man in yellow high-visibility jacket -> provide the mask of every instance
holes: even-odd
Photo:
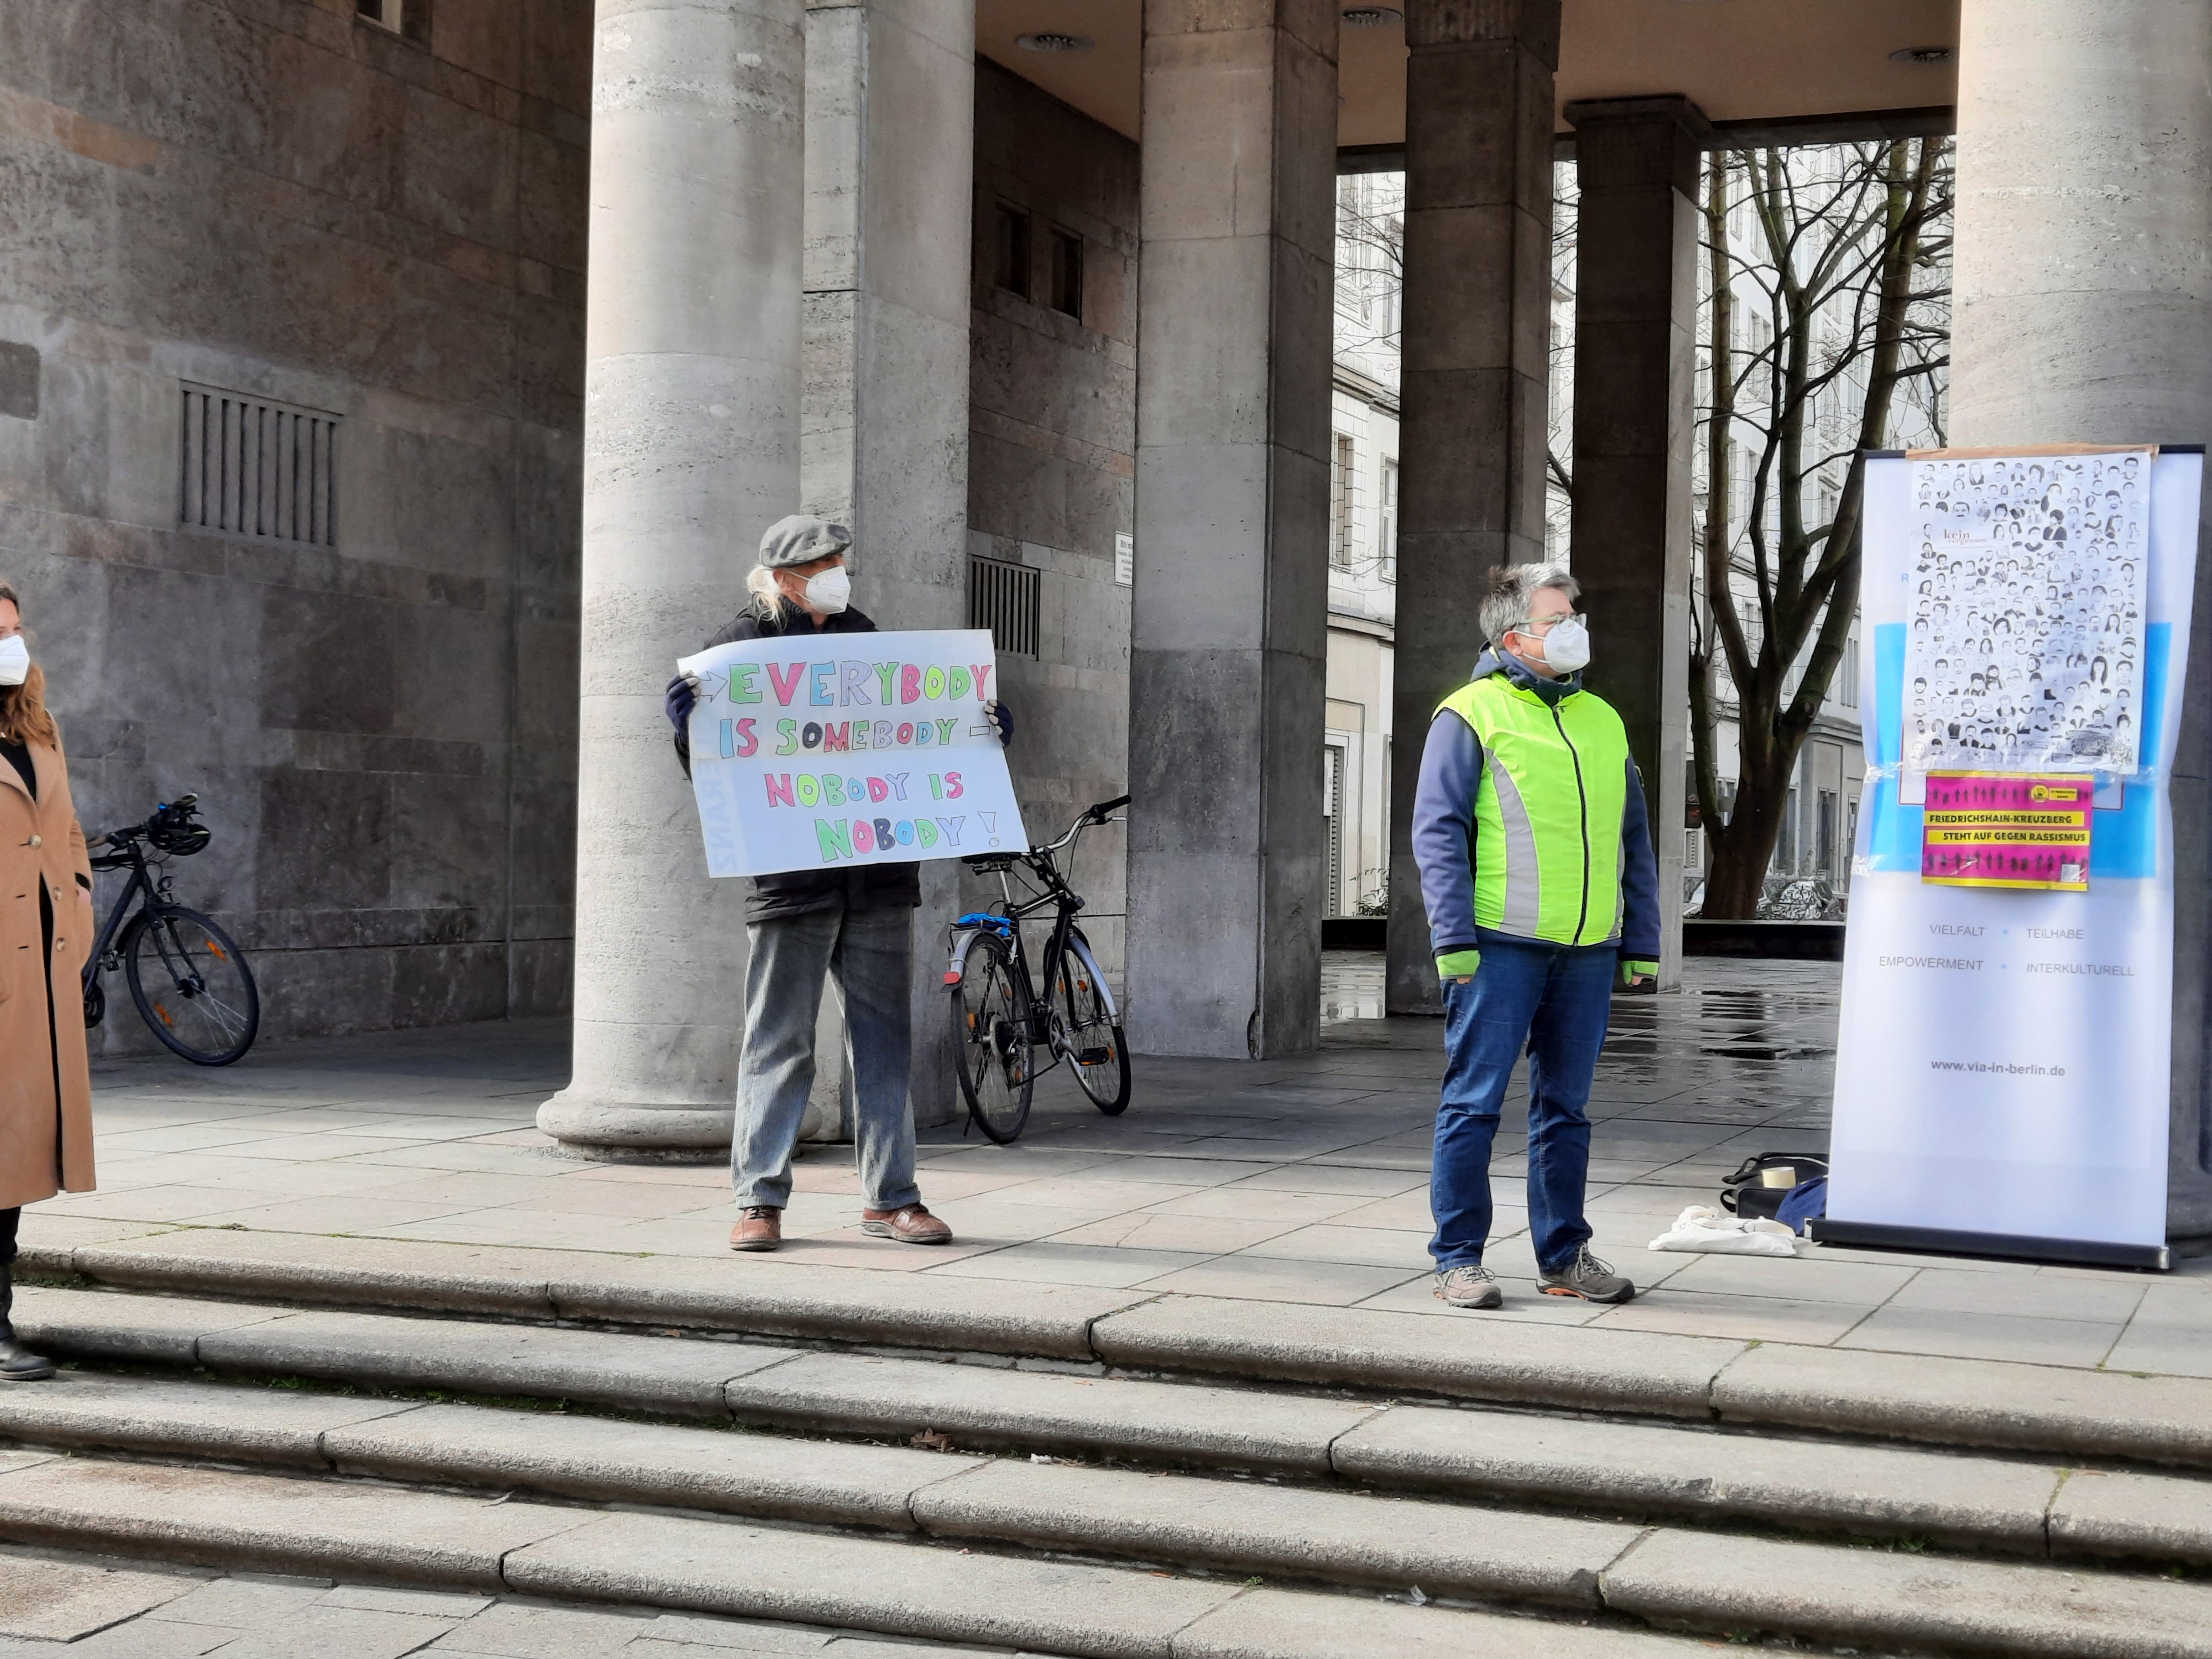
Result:
[[[1590,651],[1572,579],[1559,568],[1520,565],[1497,570],[1480,614],[1491,645],[1468,682],[1440,705],[1425,743],[1412,835],[1445,1001],[1447,1066],[1436,1131],[1431,1190],[1437,1296],[1456,1308],[1501,1307],[1503,1291],[1481,1261],[1492,1220],[1488,1167],[1504,1092],[1522,1048],[1529,1054],[1528,1177],[1530,1234],[1542,1292],[1617,1303],[1634,1295],[1633,1285],[1590,1253],[1583,1205],[1589,1140],[1587,1102],[1616,982],[1639,984],[1656,973],[1660,937],[1656,871],[1641,784],[1619,714],[1579,683]]]

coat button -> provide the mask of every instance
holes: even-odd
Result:
[[[38,835],[34,834],[29,838],[28,846],[35,848],[42,846],[42,837]]]

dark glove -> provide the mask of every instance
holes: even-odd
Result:
[[[1010,708],[1000,701],[994,699],[986,702],[983,712],[985,718],[1003,747],[1008,745],[1013,734],[1015,723]]]
[[[689,717],[696,702],[699,688],[697,680],[689,674],[679,674],[669,682],[665,692],[665,708],[668,719],[679,734],[687,733]]]

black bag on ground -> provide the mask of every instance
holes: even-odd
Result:
[[[1795,1185],[1828,1175],[1828,1159],[1826,1155],[1807,1152],[1771,1152],[1747,1158],[1734,1173],[1724,1178],[1719,1203],[1728,1213],[1747,1218],[1774,1218],[1780,1206]],[[1787,1167],[1794,1170],[1795,1178],[1790,1186],[1768,1187],[1760,1179],[1766,1170]]]

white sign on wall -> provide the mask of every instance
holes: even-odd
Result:
[[[711,876],[738,876],[963,856],[1028,847],[1002,748],[982,709],[996,695],[995,652],[988,629],[821,635],[735,641],[679,660],[702,684],[688,724],[693,779]]]
[[[2014,455],[1986,452],[1869,458],[1866,465],[1861,683],[1873,687],[1865,799],[1853,861],[1826,1219],[1814,1228],[1821,1238],[2063,1260],[2165,1265],[2175,872],[2169,792],[2185,684],[2203,454],[2070,447]],[[1930,771],[1963,772],[1999,794],[2020,771],[2074,775],[2092,796],[2086,890],[2053,890],[2039,883],[1960,886],[1929,874]]]

